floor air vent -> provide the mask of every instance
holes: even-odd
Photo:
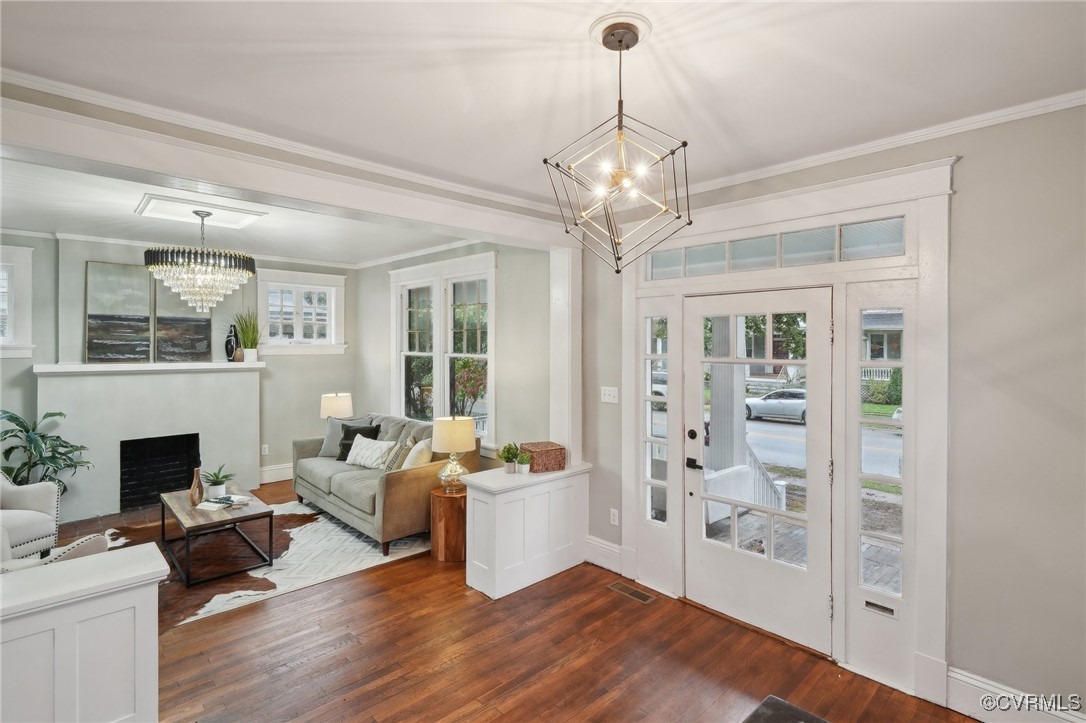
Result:
[[[649,594],[625,584],[621,582],[615,582],[607,586],[611,589],[644,604],[648,603],[655,599],[655,596]]]

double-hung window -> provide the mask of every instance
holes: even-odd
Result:
[[[32,326],[31,308],[32,292],[32,258],[33,248],[2,245],[0,249],[0,358],[28,358],[32,356],[33,346],[31,338]]]
[[[469,416],[474,418],[477,434],[488,447],[494,445],[494,367],[493,350],[494,308],[494,253],[488,253],[390,272],[393,308],[398,310],[393,319],[393,377],[391,407],[394,412],[410,418],[428,420],[444,416]]]
[[[263,332],[261,354],[316,354],[343,353],[345,348],[344,327],[344,276],[335,275],[262,269],[258,271],[259,314]]]

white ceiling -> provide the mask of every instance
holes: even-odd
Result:
[[[1086,2],[791,3],[779,2],[624,3],[198,2],[4,2],[0,6],[0,56],[5,80],[289,148],[423,183],[538,209],[554,201],[541,160],[615,112],[617,56],[589,40],[588,27],[608,12],[637,11],[652,23],[651,37],[626,55],[623,88],[627,113],[689,142],[690,183],[701,191],[772,168],[1086,89]],[[77,174],[7,162],[4,168],[4,227],[51,231],[48,221],[68,232],[127,239],[150,230],[136,221],[127,195],[162,192],[108,179],[91,182]],[[318,220],[297,210],[260,221],[239,233],[239,243],[267,244],[266,255],[300,257],[290,244],[309,223],[322,259],[356,263],[455,239],[427,236],[426,229],[388,229],[346,218]],[[192,226],[159,221],[160,238],[188,238]]]

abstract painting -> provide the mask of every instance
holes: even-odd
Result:
[[[156,315],[156,331],[155,336],[156,362],[210,362],[212,358],[211,351],[211,341],[212,333],[210,312],[199,313],[182,299],[179,294],[169,289],[161,281],[155,280]]]
[[[113,362],[149,362],[151,358],[150,296],[149,273],[143,266],[88,261],[86,269],[86,361],[90,363]]]

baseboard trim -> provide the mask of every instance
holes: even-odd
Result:
[[[1016,703],[1023,700],[1024,693],[966,671],[950,667],[947,674],[947,707],[988,723],[1086,723],[1086,714],[1081,710],[1074,712],[1065,710],[1049,711],[1017,709]],[[988,711],[981,701],[991,695],[989,707],[994,703],[995,709]],[[1068,708],[1071,702],[1069,694],[1064,693],[1062,701],[1063,706]],[[1048,700],[1052,701],[1053,693],[1048,693]],[[1086,704],[1085,699],[1079,704]]]
[[[608,570],[621,574],[621,548],[615,544],[589,534],[586,539],[586,561]]]
[[[259,473],[259,480],[260,484],[265,484],[292,479],[293,473],[293,467],[291,463],[275,465],[260,468]]]

